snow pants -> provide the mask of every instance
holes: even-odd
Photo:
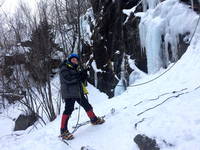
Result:
[[[76,102],[82,106],[86,112],[91,111],[92,111],[93,108],[92,107],[89,103],[87,98],[86,98],[83,94],[81,98],[71,98],[65,99],[65,109],[63,113],[63,114],[68,115],[70,116],[72,113],[74,109],[74,106],[75,102]]]

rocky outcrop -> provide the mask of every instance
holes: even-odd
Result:
[[[26,60],[25,55],[23,54],[16,54],[12,56],[5,56],[4,58],[5,62],[4,62],[6,66],[11,66],[16,65],[25,64]]]
[[[147,66],[146,53],[143,51],[141,51],[140,39],[139,34],[139,30],[138,26],[140,22],[140,18],[135,16],[132,12],[130,15],[130,16],[127,21],[124,25],[124,33],[125,41],[124,39],[125,44],[126,54],[130,55],[131,56],[130,58],[135,60],[136,66],[140,69],[145,72],[147,72]],[[138,11],[141,11],[142,8],[141,9],[139,6]]]
[[[89,146],[82,146],[80,150],[95,150]]]
[[[155,139],[152,139],[144,135],[139,134],[135,136],[134,141],[138,146],[140,150],[160,150],[160,149],[157,144]]]
[[[15,123],[15,126],[14,131],[23,130],[27,129],[29,127],[34,124],[37,120],[37,118],[35,114],[33,114],[29,115],[25,116],[27,115],[20,115],[17,119]]]
[[[179,0],[182,2],[188,5],[190,5],[191,9],[193,6],[194,11],[197,11],[195,12],[200,13],[200,2],[197,0],[192,0],[194,1],[190,0]]]
[[[124,52],[130,55],[133,54],[136,49],[140,51],[140,45],[138,41],[139,34],[138,29],[139,20],[135,18],[135,16],[130,17],[126,23],[127,16],[123,13],[123,9],[127,9],[131,8],[137,4],[137,1],[134,2],[126,0],[127,1],[117,1],[113,2],[112,0],[108,0],[106,1],[97,1],[93,1],[93,8],[96,18],[96,25],[94,29],[94,33],[92,39],[93,39],[93,43],[94,59],[95,59],[97,64],[97,68],[103,69],[108,66],[111,61],[113,61],[113,59],[116,54],[116,52],[122,56]],[[97,9],[95,4],[98,4],[98,9]]]

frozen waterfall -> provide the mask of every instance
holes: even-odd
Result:
[[[160,70],[160,68],[165,67],[169,65],[169,56],[173,62],[178,60],[178,51],[177,49],[179,41],[179,35],[183,35],[189,32],[188,39],[190,39],[194,31],[198,19],[198,15],[191,9],[190,9],[185,5],[181,3],[177,0],[169,0],[158,4],[158,1],[154,0],[145,0],[146,3],[144,7],[149,7],[150,9],[143,13],[137,13],[136,15],[142,17],[139,25],[139,29],[140,39],[142,50],[146,52],[147,60],[148,73],[153,74]],[[168,49],[170,44],[170,50]],[[158,5],[155,7],[156,3]]]

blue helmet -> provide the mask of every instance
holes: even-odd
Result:
[[[73,53],[68,56],[68,61],[71,61],[72,58],[78,58],[76,59],[80,60],[80,56],[79,58],[78,54]]]

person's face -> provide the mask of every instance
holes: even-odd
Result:
[[[74,57],[74,58],[71,59],[71,61],[73,64],[77,64],[78,66],[78,59]]]

